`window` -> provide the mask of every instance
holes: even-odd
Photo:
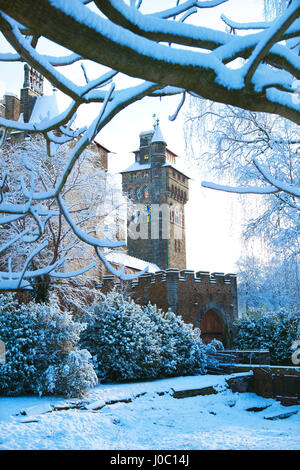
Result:
[[[174,222],[174,210],[172,206],[170,206],[169,213],[170,221],[173,222]]]
[[[175,252],[180,252],[181,250],[181,241],[176,239],[174,240],[175,248]]]
[[[151,204],[150,206],[149,204],[144,206],[144,212],[145,220],[148,224],[151,220]]]
[[[135,193],[134,189],[129,189],[129,199],[134,200],[135,198]]]

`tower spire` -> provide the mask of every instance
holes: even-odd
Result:
[[[156,126],[154,132],[151,142],[151,144],[156,143],[164,143],[166,146],[166,142],[164,138],[161,130],[159,124],[159,120],[156,121],[158,121]],[[165,152],[165,149],[161,150],[164,152]]]

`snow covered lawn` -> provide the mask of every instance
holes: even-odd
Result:
[[[0,398],[0,450],[15,449],[33,449],[37,450],[70,449],[126,450],[149,449],[189,450],[234,449],[300,449],[300,406],[283,407],[280,403],[272,399],[265,399],[251,393],[234,393],[227,388],[225,379],[230,376],[208,376],[183,377],[140,383],[99,385],[83,400],[77,399],[69,400],[50,397],[36,397]],[[172,398],[173,390],[198,389],[212,385],[217,390],[217,394],[180,399]],[[281,414],[295,412],[285,419],[267,419]],[[58,408],[68,406],[73,408],[53,411],[54,407]],[[251,408],[260,409],[260,411],[246,411]],[[123,402],[111,403],[122,399]]]

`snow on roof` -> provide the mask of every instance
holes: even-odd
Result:
[[[59,114],[59,110],[56,96],[55,92],[51,95],[38,96],[35,102],[30,118],[29,123],[34,123],[43,121],[48,120],[53,118]]]
[[[144,164],[140,164],[139,162],[135,162],[132,164],[126,169],[120,172],[123,173],[134,171],[145,170],[152,168],[150,163]]]
[[[159,271],[160,271],[160,268],[156,265],[134,257],[130,256],[126,253],[122,252],[110,252],[110,253],[106,255],[107,260],[111,263],[124,266],[131,268],[133,268],[139,270],[143,270],[147,267],[149,268],[147,272],[152,273]]]
[[[95,139],[94,140],[93,142],[98,146],[104,150],[105,152],[110,153],[117,153],[110,150],[102,144]]]
[[[179,154],[177,154],[171,150],[167,147],[166,150],[166,152],[176,157],[177,157],[181,158],[177,155]]]
[[[155,131],[151,141],[151,143],[158,142],[162,142],[166,143],[161,131],[161,130],[158,124],[155,129]]]
[[[4,96],[11,96],[19,99],[19,98],[15,93],[11,92],[6,92],[5,91]]]
[[[152,134],[154,133],[154,131],[152,128],[151,130],[145,131],[141,131],[139,135],[140,136]]]
[[[126,169],[120,172],[121,174],[129,172],[147,170],[151,168],[151,164],[150,163],[144,164],[140,164],[139,162],[135,162],[132,164]],[[188,178],[191,179],[191,176],[189,176],[186,174],[186,170],[181,169],[174,165],[169,162],[167,162],[163,164],[162,167],[170,167],[179,172],[183,174]]]

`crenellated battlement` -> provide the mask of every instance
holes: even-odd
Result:
[[[229,345],[224,333],[229,330],[229,326],[233,320],[237,318],[237,279],[235,274],[230,273],[226,274],[219,272],[210,273],[205,271],[179,270],[175,268],[170,268],[163,271],[158,271],[154,273],[146,273],[131,281],[122,281],[123,286],[125,285],[132,299],[143,306],[149,302],[156,305],[164,311],[170,310],[181,316],[184,321],[200,328],[204,339],[208,341],[215,337],[221,339],[225,344]],[[101,288],[106,293],[122,284],[115,281],[114,275],[104,276]]]
[[[128,281],[132,287],[142,286],[146,284],[156,284],[166,282],[170,279],[176,280],[180,283],[193,283],[227,285],[236,286],[236,274],[230,273],[226,274],[219,272],[214,272],[212,273],[204,271],[200,271],[184,270],[180,271],[174,268],[170,268],[163,271],[158,271],[154,273],[147,273],[143,274],[132,281]],[[108,284],[116,284],[115,279],[113,275],[105,275],[103,279],[102,285],[105,286]]]

